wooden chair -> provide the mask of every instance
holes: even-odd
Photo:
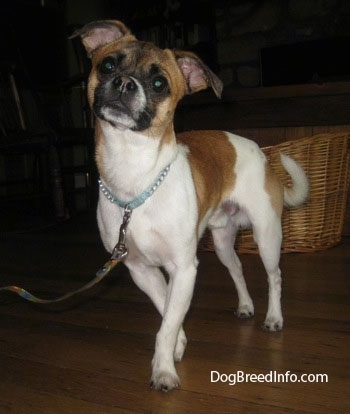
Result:
[[[19,208],[22,204],[27,211],[31,208],[38,210],[52,210],[53,214],[60,215],[53,200],[54,188],[52,180],[55,165],[52,161],[54,157],[54,150],[55,134],[45,121],[35,96],[29,88],[25,90],[19,86],[16,66],[11,63],[5,63],[0,66],[0,193],[1,213],[6,209],[10,212],[13,207]]]
[[[86,57],[86,53],[81,44],[77,39],[73,43],[73,47],[77,65],[77,74],[58,85],[53,85],[41,89],[39,93],[43,102],[42,106],[46,109],[46,117],[57,136],[56,145],[59,158],[66,205],[71,213],[94,208],[97,200],[97,172],[94,157],[94,129],[92,113],[88,104],[86,90],[86,82],[90,68],[90,63]]]

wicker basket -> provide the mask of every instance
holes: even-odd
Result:
[[[340,133],[327,133],[289,141],[273,146],[262,148],[274,169],[282,181],[284,185],[290,185],[290,178],[279,162],[279,153],[282,152],[290,156],[303,167],[310,180],[310,194],[308,202],[304,206],[293,209],[284,209],[282,220],[283,235],[282,252],[312,252],[326,249],[339,243],[341,239],[341,234],[344,221],[348,188],[350,177],[350,158],[349,143],[350,131]],[[253,239],[251,230],[242,230],[237,234],[236,245],[236,251],[243,253],[258,253],[257,246]],[[209,251],[214,250],[213,242],[210,233],[206,232],[200,243],[200,248]]]

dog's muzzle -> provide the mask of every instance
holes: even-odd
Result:
[[[126,75],[121,75],[106,83],[97,89],[95,95],[95,99],[93,107],[95,115],[116,127],[129,128],[138,130],[144,127],[144,118],[143,114],[146,106],[146,97],[142,85],[135,79]]]

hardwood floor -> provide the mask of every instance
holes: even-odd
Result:
[[[155,413],[350,413],[349,380],[350,254],[350,240],[346,238],[341,245],[325,251],[311,254],[289,254],[282,257],[281,266],[284,277],[283,287],[284,331],[276,333],[264,333],[261,328],[267,304],[267,282],[260,260],[256,255],[241,255],[248,286],[255,303],[256,316],[248,320],[237,320],[234,315],[237,298],[234,287],[226,271],[213,253],[201,252],[197,284],[191,309],[186,319],[185,328],[189,341],[183,361],[176,366],[181,379],[181,388],[169,393],[156,392],[148,387],[155,336],[161,320],[151,302],[133,285],[123,264],[88,297],[68,303],[66,307],[39,308],[9,294],[0,294],[0,413],[70,414]],[[0,241],[1,254],[0,285],[18,284],[42,296],[55,296],[77,288],[89,280],[108,257],[101,245],[92,219],[87,223],[70,221],[58,227],[35,233],[3,236]],[[234,374],[249,375],[245,380],[234,385],[221,381],[211,382],[218,377],[217,371],[223,380],[234,380]],[[273,375],[278,375],[281,382],[273,381]],[[302,379],[309,382],[294,382]]]

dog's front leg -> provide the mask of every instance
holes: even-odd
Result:
[[[164,276],[158,267],[144,265],[139,262],[135,264],[128,264],[129,271],[136,285],[150,298],[163,318],[167,304],[166,299],[168,295],[168,291],[172,289],[169,286],[169,289]],[[174,360],[177,362],[181,361],[186,347],[187,341],[185,333],[181,326],[178,336],[174,352]]]
[[[194,264],[185,267],[178,268],[175,272],[170,275],[171,280],[168,287],[168,293],[167,300],[161,327],[157,335],[156,340],[155,352],[152,363],[153,368],[151,382],[151,386],[158,390],[168,391],[179,386],[180,382],[174,364],[174,352],[176,343],[181,326],[190,304],[192,298],[196,274],[196,265]]]

